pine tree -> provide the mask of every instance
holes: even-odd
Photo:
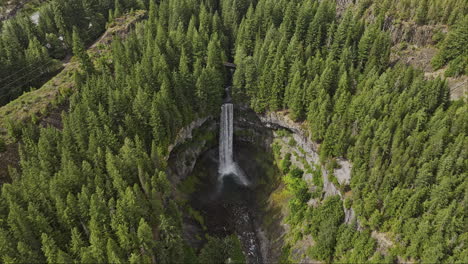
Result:
[[[92,62],[90,58],[85,49],[83,42],[82,42],[80,37],[76,28],[74,28],[73,31],[73,52],[75,56],[77,56],[84,71],[89,74],[93,72],[94,72],[94,67]]]
[[[304,89],[301,75],[300,75],[297,71],[292,80],[292,81],[288,87],[289,91],[288,106],[292,111],[292,118],[295,120],[300,120],[304,118],[305,105],[304,104],[304,93],[305,89]]]
[[[284,58],[282,55],[281,58],[278,56],[276,57],[281,59],[278,63],[278,59],[275,59],[274,81],[272,87],[272,92],[270,102],[269,104],[272,111],[278,110],[282,108],[282,103],[284,99],[284,91],[287,84],[287,74],[286,63]]]
[[[107,258],[109,263],[125,263],[125,261],[123,257],[122,256],[121,250],[118,245],[112,238],[108,238],[107,243],[106,249],[107,253]]]
[[[212,68],[204,68],[200,76],[197,81],[196,86],[196,93],[198,101],[198,106],[202,113],[212,113],[216,111],[217,107],[220,103],[223,89],[223,81],[220,74],[216,70]]]
[[[142,218],[140,221],[138,228],[138,232],[137,230],[139,242],[141,246],[144,250],[144,254],[152,257],[153,258],[155,257],[153,253],[154,243],[152,232],[151,228],[149,226],[146,221]]]
[[[416,23],[420,25],[422,25],[426,23],[426,19],[428,11],[428,0],[422,0],[421,2],[420,0],[418,7],[416,11]]]
[[[336,88],[335,73],[335,66],[336,65],[332,64],[328,66],[327,66],[320,77],[320,89],[322,89],[331,96],[333,96],[335,92]]]

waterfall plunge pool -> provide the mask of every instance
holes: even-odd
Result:
[[[220,178],[219,169],[219,147],[213,148],[207,151],[200,156],[190,177],[196,177],[198,182],[195,192],[191,194],[189,200],[190,206],[203,216],[206,230],[205,234],[222,238],[235,233],[240,240],[248,263],[263,263],[262,252],[263,245],[259,232],[261,210],[260,201],[264,198],[265,190],[272,177],[276,177],[272,164],[272,158],[261,149],[247,143],[239,142],[234,142],[234,160],[243,171],[249,184],[245,185],[239,181],[238,176],[233,174],[226,174]],[[198,241],[197,246],[201,247],[204,241]]]
[[[211,148],[198,154],[193,168],[179,185],[186,198],[186,202],[189,207],[184,218],[184,238],[195,249],[200,250],[207,241],[206,235],[222,238],[234,234],[239,238],[247,263],[261,263],[274,260],[281,247],[276,240],[276,234],[284,229],[277,220],[277,212],[268,205],[270,194],[279,186],[280,174],[273,162],[273,151],[268,147],[273,136],[272,132],[269,128],[264,127],[253,111],[240,107],[235,108],[230,101],[225,101],[221,108],[220,122],[216,126],[219,132],[215,140],[219,145],[211,144]],[[205,133],[212,133],[209,127],[214,128],[212,123],[199,130]],[[275,242],[269,241],[270,231]],[[175,152],[173,158],[178,157]],[[201,136],[196,138],[206,139]]]

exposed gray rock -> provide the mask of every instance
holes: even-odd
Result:
[[[40,24],[39,23],[40,15],[39,11],[37,11],[33,13],[30,17],[31,21],[36,25]]]
[[[339,195],[341,198],[341,194],[337,187],[328,179],[328,173],[324,167],[320,165],[320,162],[318,152],[318,145],[316,142],[312,141],[307,131],[302,127],[300,123],[295,122],[285,115],[281,113],[269,112],[263,115],[259,115],[260,120],[268,127],[275,129],[284,128],[292,132],[292,135],[296,143],[294,146],[289,146],[287,138],[280,138],[283,143],[282,146],[282,156],[287,152],[296,154],[291,156],[291,163],[295,166],[303,170],[305,169],[304,165],[301,160],[297,160],[296,156],[303,158],[310,166],[312,164],[321,166],[322,175],[324,184],[323,189],[326,197],[335,195]],[[351,176],[351,164],[347,161],[339,158],[338,163],[342,167],[334,171],[334,175],[339,179],[340,184],[349,184]],[[310,183],[311,175],[308,175],[303,178]]]
[[[206,150],[207,142],[206,140],[200,140],[190,145],[190,147],[175,151],[177,147],[187,142],[192,138],[192,134],[195,129],[200,129],[203,125],[207,131],[214,131],[217,127],[216,122],[209,122],[214,120],[209,117],[205,117],[194,121],[189,125],[180,130],[173,144],[169,146],[169,154],[167,158],[170,161],[168,171],[169,178],[172,182],[176,183],[186,178],[192,171],[196,164],[198,158],[202,152]]]
[[[393,45],[394,44],[404,42],[421,46],[431,45],[435,44],[433,40],[433,35],[439,31],[445,33],[448,31],[447,26],[439,25],[436,26],[432,25],[418,25],[413,22],[409,22],[403,21],[395,24],[395,21],[391,21],[391,18],[387,18],[388,20],[389,29]]]
[[[323,189],[325,198],[330,196],[339,195],[343,200],[341,193],[335,185],[329,180],[328,173],[325,169],[325,168],[322,167],[323,186]]]
[[[190,124],[179,131],[173,144],[169,145],[168,149],[168,153],[171,153],[174,148],[188,139],[191,139],[193,130],[202,126],[210,117],[203,117],[205,118],[200,118],[196,120],[195,120]]]
[[[176,153],[174,158],[171,158],[171,167],[170,171],[171,179],[177,182],[186,178],[192,171],[195,166],[197,160],[199,155],[203,152],[206,143],[207,142],[203,141],[181,152]]]
[[[312,141],[306,130],[300,124],[293,121],[287,116],[280,113],[270,112],[263,115],[259,115],[260,120],[268,127],[274,129],[286,129],[292,132],[292,136],[296,142],[293,146],[289,145],[290,137],[282,137],[278,136],[278,133],[274,133],[276,139],[280,139],[281,149],[281,156],[284,157],[287,153],[291,153],[291,164],[303,170],[306,170],[303,162],[304,159],[309,165],[319,165],[322,171],[323,187],[324,196],[327,197],[337,195],[344,199],[340,191],[329,179],[327,170],[322,165],[321,167],[318,153],[318,144]],[[336,159],[340,167],[332,172],[340,184],[349,185],[351,177],[352,165],[350,162],[344,159]],[[356,218],[355,211],[351,208],[349,209],[343,208],[345,215],[345,224],[351,224]],[[312,179],[313,175],[309,173],[304,173],[303,178],[306,182],[311,183]],[[308,206],[318,206],[318,202],[315,198],[308,201]],[[313,185],[311,184],[311,191],[313,191]],[[360,228],[359,222],[357,223],[359,230]],[[298,160],[298,156],[303,160]]]
[[[372,231],[371,236],[375,239],[377,240],[377,251],[385,255],[388,253],[388,249],[392,247],[393,247],[394,243],[389,239],[385,233],[381,233],[376,231]],[[399,262],[402,263],[404,262]]]
[[[352,223],[354,219],[356,219],[355,213],[353,209],[352,208],[348,209],[345,208],[344,210],[345,214],[345,222],[346,224],[350,224]]]
[[[344,12],[347,8],[350,5],[355,3],[353,2],[358,2],[355,0],[336,0],[336,11],[338,16],[342,16]]]
[[[337,163],[339,164],[340,168],[334,170],[334,174],[338,181],[341,185],[349,185],[350,183],[352,166],[350,162],[346,160],[342,159],[337,159]]]

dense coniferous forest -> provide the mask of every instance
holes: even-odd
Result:
[[[236,46],[236,62],[239,66],[235,74],[234,81],[238,96],[248,96],[254,109],[259,111],[288,109],[295,120],[306,121],[313,139],[320,142],[320,156],[323,162],[333,157],[346,157],[354,163],[350,187],[354,195],[350,202],[357,213],[361,224],[371,229],[395,233],[403,246],[394,250],[396,255],[417,258],[426,263],[466,261],[466,247],[461,246],[466,240],[465,220],[467,153],[468,110],[465,101],[449,102],[447,84],[441,79],[426,81],[421,72],[403,65],[389,66],[390,40],[388,34],[382,30],[383,16],[376,16],[374,23],[366,25],[359,15],[347,10],[339,20],[335,15],[335,4],[331,1],[276,2],[265,0],[250,8],[240,26]],[[310,222],[310,234],[319,238],[312,254],[319,260],[333,259],[345,262],[365,262],[373,252],[373,246],[357,243],[357,251],[346,253],[342,247],[351,247],[341,240],[353,238],[348,228],[339,226],[341,221],[327,221],[320,211],[304,205],[298,212],[301,221]],[[466,38],[466,27],[448,35],[459,34]],[[459,39],[460,43],[468,43],[463,39]],[[318,217],[324,217],[319,221],[314,221]],[[442,54],[450,51],[443,49]]]
[[[138,26],[125,41],[113,41],[111,55],[112,65],[102,64],[101,69],[93,67],[76,30],[72,33],[73,51],[83,65],[83,71],[75,77],[80,91],[70,99],[70,112],[63,117],[63,131],[52,128],[41,128],[31,125],[22,129],[21,174],[13,174],[14,182],[3,186],[1,204],[1,255],[4,262],[39,262],[62,263],[74,260],[85,263],[124,262],[140,263],[151,261],[162,263],[186,262],[193,257],[181,238],[181,216],[176,204],[170,199],[171,187],[164,172],[166,151],[178,130],[196,117],[206,115],[217,111],[224,85],[223,62],[226,58],[220,42],[224,40],[221,21],[212,7],[186,0],[184,8],[174,8],[181,1],[164,1],[158,6],[153,0],[149,7],[149,19]]]
[[[312,235],[317,243],[307,253],[314,259],[326,262],[360,263],[364,262],[393,263],[399,258],[427,263],[466,263],[468,254],[466,225],[468,138],[468,107],[464,98],[450,102],[448,85],[442,78],[426,79],[422,71],[402,63],[390,64],[391,40],[385,25],[387,17],[415,22],[420,25],[447,24],[450,30],[439,44],[439,52],[432,62],[435,68],[447,67],[446,76],[467,75],[468,6],[464,0],[386,1],[360,1],[338,14],[336,0],[284,0],[161,0],[52,0],[39,7],[40,19],[36,26],[27,16],[18,16],[0,24],[0,104],[6,104],[31,86],[36,86],[55,71],[67,54],[74,54],[82,68],[73,75],[77,91],[69,99],[70,109],[62,114],[63,129],[39,126],[33,122],[24,123],[13,135],[20,148],[20,169],[10,169],[11,182],[2,185],[0,197],[0,260],[5,263],[194,263],[201,262],[222,263],[228,258],[237,263],[245,261],[237,236],[210,238],[201,250],[195,251],[183,238],[182,212],[166,173],[168,150],[180,130],[198,118],[218,115],[228,75],[223,62],[234,61],[237,67],[233,77],[233,97],[238,102],[247,103],[256,112],[281,111],[307,127],[312,139],[319,144],[320,161],[331,170],[336,167],[336,158],[344,158],[353,163],[350,186],[341,186],[341,191],[352,194],[343,201],[337,196],[327,197],[316,207],[306,204],[311,197],[321,197],[321,193],[310,193],[301,177],[304,172],[289,166],[286,159],[279,166],[294,197],[290,202],[288,224],[305,226],[300,236]],[[136,26],[125,39],[114,38],[107,56],[93,62],[85,49],[104,31],[107,22],[133,9],[147,9],[147,19]],[[372,231],[392,234],[395,245],[386,255],[376,251],[376,242],[371,236]],[[343,207],[355,209],[357,221],[350,225],[344,223]]]
[[[93,42],[102,33],[109,18],[120,15],[126,10],[133,8],[144,8],[148,6],[149,0],[130,1],[92,0],[86,1],[64,0],[53,0],[41,5],[38,10],[38,18],[37,25],[28,14],[21,14],[0,24],[1,37],[0,42],[0,105],[3,105],[16,98],[31,87],[38,87],[49,76],[61,68],[60,62],[72,51],[72,41],[73,28],[77,29],[81,37],[86,44]]]

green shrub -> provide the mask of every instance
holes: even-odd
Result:
[[[316,166],[316,167],[313,171],[312,183],[316,186],[318,187],[322,187],[323,186],[323,182],[322,173],[320,168]]]
[[[287,244],[281,250],[281,254],[279,258],[279,263],[284,264],[288,264],[293,263],[290,259],[290,257],[291,245]]]
[[[304,173],[302,170],[296,167],[294,167],[289,173],[292,177],[297,178],[302,178],[302,177]]]
[[[436,42],[434,43],[439,43],[444,40],[445,36],[445,35],[442,31],[438,30],[432,37],[432,41]]]
[[[287,137],[291,135],[291,132],[285,129],[280,129],[276,131],[277,136],[280,137]]]
[[[14,121],[10,119],[10,120],[7,121],[7,130],[8,136],[16,141],[17,141],[20,139],[22,132],[21,134],[22,128],[22,124],[19,122]]]
[[[323,191],[323,187],[321,186],[317,187],[316,188],[311,194],[311,197],[315,199],[317,199],[321,198],[322,193]]]
[[[344,206],[346,209],[350,209],[352,205],[352,199],[348,198],[347,197],[344,201]]]
[[[299,188],[295,191],[295,194],[297,198],[301,203],[305,204],[310,200],[311,196],[311,195],[308,190],[308,186],[305,184],[301,184]]]
[[[340,186],[340,185],[337,178],[336,177],[333,173],[332,173],[328,174],[328,175],[330,182],[332,182],[335,186],[339,188]]]
[[[468,56],[460,56],[458,57],[449,63],[448,68],[445,73],[445,76],[448,77],[454,77],[462,75],[466,73],[466,70],[468,66],[467,60],[468,62]]]
[[[431,60],[432,68],[433,66],[434,70],[436,70],[440,69],[445,63],[445,62],[444,58],[440,55],[440,53],[433,57],[433,59]]]
[[[287,174],[289,172],[291,164],[291,155],[292,154],[288,153],[284,156],[286,157],[281,161],[280,166],[280,170],[285,174]]]
[[[281,152],[281,146],[276,142],[275,141],[272,145],[272,149],[274,156],[279,156],[279,155]]]

